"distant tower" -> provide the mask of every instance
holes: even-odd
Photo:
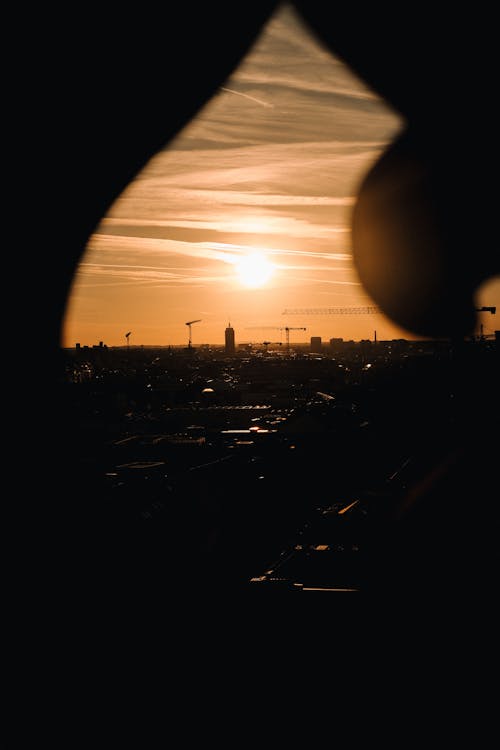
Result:
[[[322,349],[322,341],[321,337],[313,336],[310,340],[310,351],[314,353],[321,353]]]
[[[231,326],[229,321],[228,326],[225,330],[225,354],[235,354],[235,335],[234,330]]]

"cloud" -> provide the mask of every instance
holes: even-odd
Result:
[[[228,252],[224,249],[219,250],[208,243],[181,242],[176,240],[118,235],[94,234],[88,245],[88,251],[101,255],[112,253],[129,253],[137,257],[142,254],[159,254],[167,257],[173,254],[184,255],[197,258],[202,258],[234,264],[237,259],[234,253]]]
[[[303,250],[293,250],[277,248],[266,248],[265,253],[271,255],[311,258],[321,258],[336,261],[342,261],[349,260],[352,256],[348,253],[326,253]],[[254,250],[260,250],[262,249],[244,245],[217,243],[211,243],[211,247],[224,249],[227,248],[234,252],[241,254],[249,251],[249,249]]]
[[[296,88],[302,84],[316,91],[340,92],[354,98],[369,99],[379,104],[379,98],[344,65],[327,50],[301,18],[291,7],[284,6],[279,13],[272,18],[257,45],[258,54],[244,60],[232,77],[233,82],[249,81],[254,85],[266,85],[280,83]]]
[[[253,242],[267,246],[272,236],[282,238],[289,244],[293,240],[323,241],[319,249],[326,250],[329,242],[332,250],[338,251],[340,236],[349,233],[350,211],[353,204],[356,185],[380,144],[377,140],[377,146],[354,143],[330,143],[327,150],[314,143],[269,145],[208,152],[200,150],[163,152],[150,162],[134,185],[115,204],[99,231],[114,233],[123,219],[123,226],[151,226],[153,236],[158,236],[157,228],[181,228],[220,233],[220,240],[233,239],[222,234],[260,234]]]
[[[80,269],[84,280],[79,282],[79,288],[109,286],[127,286],[140,285],[172,287],[179,284],[199,287],[211,283],[220,283],[227,280],[224,275],[213,275],[213,269],[198,268],[198,274],[186,273],[181,273],[162,267],[138,266],[123,264],[111,264],[83,263]]]
[[[262,106],[267,107],[273,108],[274,106],[273,104],[262,100],[248,94],[240,91],[236,91],[225,87],[220,87],[220,90],[236,95],[241,96]]]
[[[338,196],[287,194],[270,194],[263,192],[248,193],[232,190],[210,190],[210,197],[213,202],[241,206],[300,206],[304,207],[313,206],[353,206],[356,200],[354,196]],[[109,215],[102,220],[102,224],[131,223],[137,223],[137,219],[124,218],[120,219]],[[159,219],[143,219],[140,223],[148,224],[181,226],[184,225],[174,220],[167,221]],[[189,194],[182,195],[182,199],[189,198],[205,197],[202,188],[198,190],[191,190]],[[180,191],[178,187],[178,196]]]
[[[321,278],[320,279],[307,277],[300,277],[302,278],[295,277],[295,280],[308,283],[321,284],[341,285],[352,286],[361,286],[360,282],[344,280],[329,279]]]
[[[142,253],[153,254],[161,254],[166,257],[175,254],[208,259],[234,265],[243,254],[257,251],[262,252],[262,247],[253,245],[216,242],[187,242],[175,240],[133,236],[98,234],[93,234],[87,249],[95,253],[130,252],[137,256]],[[333,261],[345,261],[351,259],[351,255],[345,252],[333,253],[268,247],[264,249],[267,255],[300,258],[316,258]],[[101,263],[93,262],[86,265],[107,265]]]
[[[80,264],[77,279],[79,290],[109,286],[143,286],[172,288],[176,286],[204,286],[234,284],[234,268],[243,255],[263,249],[251,245],[216,242],[188,242],[166,239],[118,235],[95,234],[92,238],[86,260]],[[328,253],[271,247],[265,251],[275,268],[278,276],[276,283],[286,281],[296,283],[300,281],[341,285],[354,283],[342,277],[353,272],[350,265],[338,265],[350,261],[350,253]],[[129,258],[136,261],[140,256],[146,258],[164,258],[164,264],[127,262]],[[321,274],[321,278],[301,276],[307,272]],[[183,266],[173,260],[183,258],[190,263]],[[206,259],[207,265],[200,265],[200,259]],[[318,263],[322,260],[329,263]]]

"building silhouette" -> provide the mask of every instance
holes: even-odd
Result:
[[[225,354],[235,354],[235,335],[234,330],[231,326],[229,321],[228,326],[225,330]]]
[[[316,353],[321,353],[322,349],[322,341],[321,337],[315,336],[314,336],[310,338],[310,351]]]
[[[330,339],[330,349],[334,352],[339,352],[343,347],[344,342],[343,338],[336,337]]]

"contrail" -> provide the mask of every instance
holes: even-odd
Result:
[[[273,104],[269,103],[247,94],[224,87],[220,87],[220,90],[228,92],[246,98],[263,106],[269,108],[273,108],[274,106]]]

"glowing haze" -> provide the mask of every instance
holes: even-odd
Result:
[[[90,240],[72,290],[65,323],[64,343],[125,345],[125,333],[131,330],[131,344],[187,344],[187,320],[202,319],[193,329],[193,344],[222,343],[229,318],[236,331],[237,341],[262,340],[258,326],[308,326],[298,341],[313,337],[371,338],[376,327],[380,339],[406,335],[382,316],[284,317],[281,312],[288,307],[350,306],[371,304],[352,268],[350,249],[350,215],[360,180],[401,126],[400,120],[338,60],[322,48],[287,6],[270,21],[246,60],[186,129],[149,163],[115,203]]]

